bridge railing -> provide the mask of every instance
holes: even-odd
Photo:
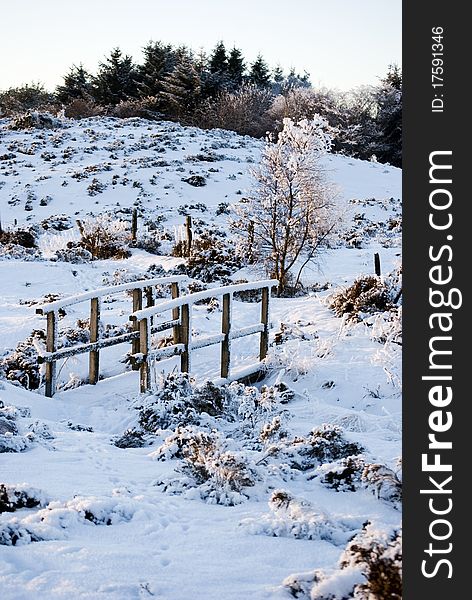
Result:
[[[278,280],[265,280],[256,282],[239,284],[211,289],[175,298],[135,311],[130,317],[139,333],[139,350],[131,357],[140,370],[140,389],[143,393],[151,388],[151,362],[179,355],[181,372],[191,372],[191,351],[221,343],[220,374],[223,381],[231,378],[231,342],[236,339],[255,334],[260,332],[259,353],[259,361],[253,365],[253,372],[259,371],[267,354],[269,337],[269,305],[272,288],[278,285]],[[223,301],[222,307],[221,333],[192,340],[192,307],[196,302],[221,297]],[[232,321],[232,312],[233,294],[251,290],[262,290],[260,321],[250,326],[234,329]],[[154,349],[151,346],[152,318],[167,311],[172,311],[172,319],[164,324],[173,329],[173,344],[167,347]]]
[[[100,350],[115,345],[132,342],[132,355],[140,351],[140,337],[139,324],[135,323],[131,332],[112,337],[100,339],[100,307],[102,298],[107,296],[132,291],[132,309],[133,313],[142,309],[144,296],[147,310],[152,309],[155,303],[154,287],[169,284],[171,288],[171,297],[176,300],[179,296],[179,283],[189,279],[184,275],[141,280],[114,286],[100,288],[45,304],[36,309],[37,314],[45,315],[47,320],[46,333],[46,351],[39,356],[38,361],[46,364],[45,381],[45,395],[49,397],[53,396],[56,390],[56,383],[57,361],[63,359],[85,353],[89,353],[89,384],[96,384],[99,378],[100,360]],[[58,349],[58,322],[60,309],[90,300],[90,342]],[[148,321],[149,331],[154,333],[178,326],[178,321],[174,318],[172,322],[153,325],[152,319]]]

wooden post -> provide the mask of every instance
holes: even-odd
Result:
[[[146,300],[146,306],[147,308],[155,305],[155,301],[152,287],[147,287],[144,289]],[[153,318],[151,315],[150,320],[150,325],[152,328],[153,322]]]
[[[192,217],[189,215],[187,215],[185,224],[186,230],[186,256],[189,257],[191,256],[191,251],[193,235],[192,230]]]
[[[381,276],[381,272],[380,257],[378,253],[375,253],[374,256],[374,262],[375,272],[376,276],[380,277]]]
[[[230,342],[231,320],[231,302],[232,298],[230,293],[223,295],[222,320],[222,332],[225,337],[221,344],[221,369],[220,373],[222,378],[228,378],[230,371],[230,363],[231,353]]]
[[[171,289],[172,299],[178,298],[180,294],[179,290],[179,286],[178,282],[173,282],[171,285]],[[179,335],[180,329],[179,325],[173,326],[173,344],[179,344]],[[172,309],[172,320],[177,320],[180,316],[180,311],[179,307],[175,307],[177,308]]]
[[[180,328],[179,343],[183,343],[185,347],[183,352],[181,355],[181,372],[186,372],[187,374],[190,370],[190,347],[189,349],[191,335],[190,328],[190,308],[188,304],[184,304],[181,308],[181,321]]]
[[[140,366],[140,389],[141,393],[145,392],[150,389],[150,367],[148,355],[149,351],[149,342],[150,332],[147,318],[144,318],[139,321],[139,330],[140,334],[139,343],[139,351],[143,356],[143,360]]]
[[[137,288],[132,291],[133,299],[133,312],[135,312],[142,309],[142,289]],[[140,348],[140,340],[135,338],[132,342],[132,354],[136,354],[141,351]],[[139,331],[139,321],[135,320],[133,323],[133,331]],[[138,370],[139,366],[133,364],[132,369],[134,370]]]
[[[132,233],[131,238],[133,243],[135,243],[137,239],[137,231],[138,217],[137,210],[135,207],[132,212]]]
[[[99,338],[100,303],[98,298],[91,298],[90,315],[90,342],[97,342]],[[95,385],[99,379],[99,349],[89,352],[89,383]]]
[[[47,326],[46,349],[47,352],[55,352],[57,348],[57,316],[55,312],[47,312]],[[54,395],[56,388],[56,361],[46,362],[46,372],[45,376],[46,380],[45,385],[45,393],[46,397],[51,397]]]
[[[262,290],[261,322],[264,328],[261,332],[260,341],[260,347],[259,358],[261,362],[267,355],[268,350],[269,332],[269,307],[270,287],[262,288]]]
[[[248,225],[248,238],[247,259],[249,264],[253,264],[254,262],[254,252],[253,254],[254,246],[254,238],[255,232],[254,221],[251,220]]]

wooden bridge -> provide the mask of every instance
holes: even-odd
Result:
[[[185,276],[172,276],[161,278],[141,280],[119,285],[105,287],[45,304],[35,310],[38,314],[45,315],[47,320],[46,335],[46,350],[39,355],[39,362],[46,364],[45,381],[45,396],[52,397],[56,390],[56,367],[59,360],[85,353],[89,353],[89,384],[97,384],[100,372],[100,349],[131,342],[131,359],[134,369],[140,371],[140,392],[150,389],[151,381],[151,363],[179,355],[181,372],[191,372],[191,361],[192,351],[221,343],[220,374],[222,381],[231,380],[231,344],[232,340],[259,333],[258,361],[245,371],[246,376],[260,370],[268,349],[269,331],[269,302],[272,288],[278,285],[277,280],[266,280],[220,287],[181,296],[179,284],[189,279]],[[58,349],[58,323],[60,311],[66,307],[90,301],[90,342]],[[102,298],[117,294],[132,292],[132,309],[128,317],[132,324],[132,331],[100,340],[100,307]],[[221,333],[192,340],[192,309],[195,303],[214,298],[222,298]],[[234,329],[232,321],[233,294],[253,290],[262,290],[260,321],[248,327]],[[153,348],[151,335],[172,329],[172,344],[161,348]],[[163,285],[170,286],[170,298],[156,303],[155,288]],[[169,320],[157,323],[157,317],[167,312],[171,312]]]

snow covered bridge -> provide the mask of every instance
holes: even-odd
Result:
[[[227,381],[248,376],[258,372],[267,353],[269,336],[269,303],[272,287],[278,286],[277,280],[266,280],[220,287],[181,296],[179,284],[189,279],[184,275],[136,281],[120,285],[104,287],[42,305],[36,312],[47,317],[46,348],[39,356],[39,363],[46,363],[45,384],[45,396],[52,397],[56,390],[57,361],[85,353],[89,353],[89,370],[88,383],[97,384],[100,373],[100,350],[120,344],[131,343],[131,361],[134,369],[140,371],[140,392],[150,389],[152,363],[179,355],[181,372],[191,372],[191,351],[221,344],[220,365],[220,381]],[[132,323],[132,331],[100,339],[100,314],[101,298],[122,293],[132,293],[132,311],[128,318]],[[90,301],[90,317],[89,321],[90,341],[63,348],[58,348],[58,324],[60,312],[66,307]],[[195,304],[212,298],[222,298],[221,332],[192,339],[192,310]],[[261,290],[261,303],[260,320],[254,324],[240,328],[233,327],[232,308],[233,294]],[[232,340],[260,333],[258,360],[242,370],[232,372],[231,367],[231,346]],[[172,344],[161,347],[152,341],[152,335],[172,329]],[[158,286],[170,286],[170,298],[156,303],[154,290]],[[171,312],[170,320],[162,321],[162,313]],[[143,308],[143,298],[146,304]]]

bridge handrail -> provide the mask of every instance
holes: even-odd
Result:
[[[167,284],[180,282],[190,279],[185,275],[176,275],[172,276],[134,281],[117,285],[113,285],[95,289],[84,293],[71,296],[48,303],[46,303],[36,308],[36,313],[43,315],[73,305],[95,298],[101,298],[105,296],[112,295],[120,292]]]
[[[173,309],[182,307],[184,305],[192,305],[199,301],[223,296],[226,294],[233,294],[238,292],[255,290],[274,287],[278,285],[278,280],[272,279],[258,281],[231,285],[214,288],[190,294],[173,299],[157,303],[153,306],[136,311],[130,315],[130,320],[135,321],[154,316],[162,312]]]

